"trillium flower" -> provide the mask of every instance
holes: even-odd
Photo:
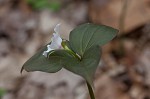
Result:
[[[59,32],[60,24],[57,24],[54,29],[55,34],[54,32],[53,35],[52,39],[51,37],[51,42],[48,46],[47,44],[47,50],[43,52],[43,55],[46,57],[48,57],[48,53],[53,50],[59,49],[63,48],[61,44],[63,40],[62,39],[59,34]]]

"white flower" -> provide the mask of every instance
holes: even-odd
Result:
[[[51,37],[51,42],[48,46],[47,44],[47,50],[43,52],[43,54],[46,58],[48,54],[48,53],[53,50],[60,49],[62,48],[61,42],[62,44],[62,39],[59,34],[59,32],[60,24],[57,24],[54,29],[55,34],[54,32],[53,35],[52,39]]]

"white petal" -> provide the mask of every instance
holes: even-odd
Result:
[[[43,52],[43,54],[46,58],[47,56],[47,54],[54,49],[51,49],[50,45],[47,45],[47,50]]]
[[[47,45],[47,51],[45,52],[49,52],[54,49],[51,48],[51,45]]]
[[[60,23],[56,25],[54,29],[55,33],[59,33],[61,23],[60,25]]]
[[[44,50],[43,54],[46,58],[47,56],[47,52],[45,51]]]
[[[55,28],[54,29],[55,33],[53,33],[53,37],[51,39],[51,44],[49,45],[47,45],[47,50],[43,52],[43,54],[46,58],[47,56],[50,51],[62,48],[62,44],[61,46],[62,40],[59,34],[59,32],[60,24],[57,24]]]
[[[54,49],[58,49],[62,46],[61,45],[62,40],[58,33],[53,33],[53,36],[51,40],[52,40],[51,44],[51,48]]]

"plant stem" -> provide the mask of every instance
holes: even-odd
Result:
[[[87,83],[86,81],[89,92],[90,96],[91,99],[95,99],[95,98],[93,90],[91,86],[88,82]]]
[[[128,0],[125,0],[124,3],[121,14],[120,18],[119,27],[120,33],[123,33],[124,31],[125,20],[127,12],[128,2]]]

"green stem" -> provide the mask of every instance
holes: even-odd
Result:
[[[80,60],[81,60],[81,57],[72,51],[67,45],[67,41],[65,40],[63,40],[61,44],[64,49],[66,50],[76,58]]]
[[[87,83],[86,81],[89,92],[90,96],[91,99],[95,99],[95,98],[93,90],[91,86],[88,82]]]

